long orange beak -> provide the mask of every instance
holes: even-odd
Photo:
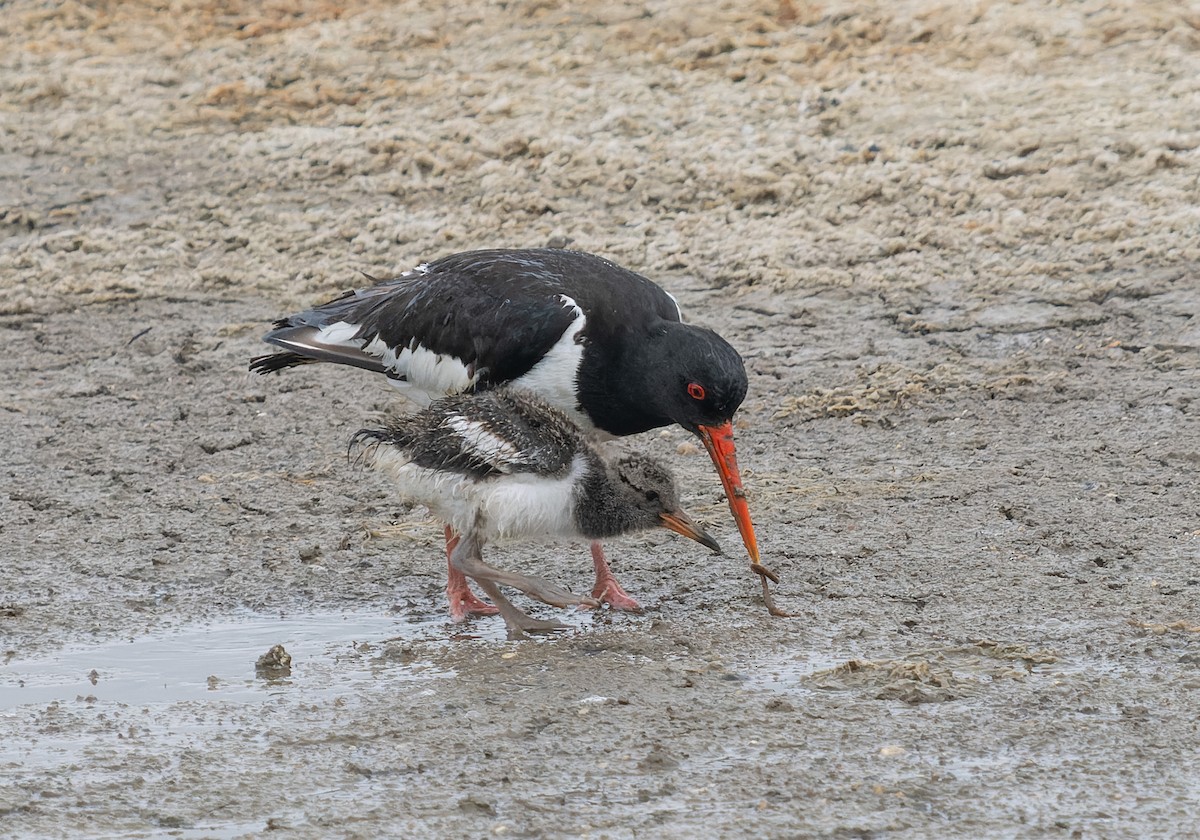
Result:
[[[704,531],[682,510],[660,514],[661,524],[668,529],[694,540],[709,548],[718,554],[722,553],[720,546],[711,536]]]
[[[698,432],[720,476],[732,512],[741,536],[753,565],[759,564],[759,553],[755,534],[738,469],[731,420],[717,427],[697,426]]]

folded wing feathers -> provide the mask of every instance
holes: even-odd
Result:
[[[514,443],[495,434],[484,422],[453,413],[445,418],[443,425],[446,429],[458,437],[464,456],[474,462],[487,465],[496,472],[509,473],[522,465],[523,461],[521,452]]]
[[[450,397],[438,401],[417,414],[393,417],[383,429],[363,429],[356,434],[351,444],[352,450],[370,444],[390,446],[402,451],[413,464],[429,468],[460,473],[480,478],[518,473],[535,473],[548,476],[566,475],[582,442],[580,432],[561,412],[528,393],[502,389],[478,395]]]

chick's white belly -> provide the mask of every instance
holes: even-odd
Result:
[[[376,466],[393,478],[403,499],[424,505],[459,534],[474,530],[488,541],[543,539],[579,536],[572,516],[573,506],[572,484],[586,468],[584,459],[577,455],[568,474],[558,477],[521,473],[479,479],[421,467],[409,462],[393,450],[381,449],[376,455]]]

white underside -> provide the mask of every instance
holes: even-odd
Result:
[[[540,361],[524,375],[514,380],[512,384],[533,391],[568,415],[578,425],[587,431],[593,428],[587,417],[578,410],[578,396],[575,385],[577,373],[583,358],[584,344],[578,337],[586,322],[586,316],[574,300],[566,295],[558,295],[564,306],[572,309],[575,317],[557,341]]]
[[[487,541],[552,539],[579,536],[574,525],[572,486],[587,470],[586,459],[576,456],[567,475],[558,478],[522,473],[479,479],[413,465],[402,451],[381,444],[372,452],[372,466],[395,480],[403,500],[425,505],[433,514],[460,534],[474,531]]]

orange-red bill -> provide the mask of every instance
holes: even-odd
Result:
[[[714,538],[701,529],[687,514],[680,510],[673,512],[659,514],[663,526],[673,531],[696,541],[716,552],[721,554],[721,548]]]
[[[738,469],[731,420],[717,427],[698,426],[698,432],[721,478],[729,504],[743,541],[753,564],[759,564],[759,554],[755,534]]]

